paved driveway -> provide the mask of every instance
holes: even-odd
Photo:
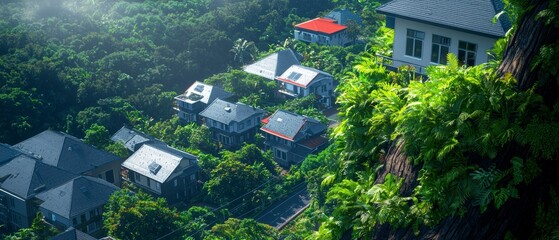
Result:
[[[263,214],[256,218],[257,221],[263,223],[267,224],[277,229],[279,229],[286,225],[286,224],[303,211],[309,204],[311,199],[306,187],[296,192],[283,201],[275,204],[271,206],[263,212]]]

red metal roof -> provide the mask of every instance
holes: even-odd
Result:
[[[268,133],[284,139],[291,141],[293,141],[293,138],[291,138],[285,135],[272,130],[268,129],[264,127],[262,127],[261,130]]]
[[[335,23],[335,21],[331,19],[323,18],[316,18],[296,25],[295,27],[297,28],[328,34],[332,34],[338,32],[347,28],[346,26]]]
[[[261,120],[262,123],[267,124],[268,124],[271,117],[272,116],[269,116]]]

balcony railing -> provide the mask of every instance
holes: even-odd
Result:
[[[385,66],[387,70],[394,71],[394,72],[398,71],[398,67],[405,65],[413,67],[416,73],[418,73],[422,75],[425,75],[425,68],[427,67],[400,60],[393,59],[392,57],[391,57],[378,54],[376,55],[377,59],[376,60],[384,66]]]

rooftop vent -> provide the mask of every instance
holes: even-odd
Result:
[[[157,164],[159,163],[153,162],[148,166],[150,172],[155,175],[157,175],[158,171],[161,169],[161,165]]]
[[[276,121],[281,122],[284,120],[281,118],[277,118]]]
[[[228,103],[224,109],[225,111],[230,112],[231,112],[231,108],[229,104]]]

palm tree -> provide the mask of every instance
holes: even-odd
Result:
[[[245,39],[240,38],[235,41],[233,46],[231,50],[230,51],[234,53],[234,60],[239,62],[242,64],[246,63],[245,62],[245,57],[251,58],[248,60],[252,61],[255,59],[257,52],[258,51],[254,43],[255,42],[245,40]]]

